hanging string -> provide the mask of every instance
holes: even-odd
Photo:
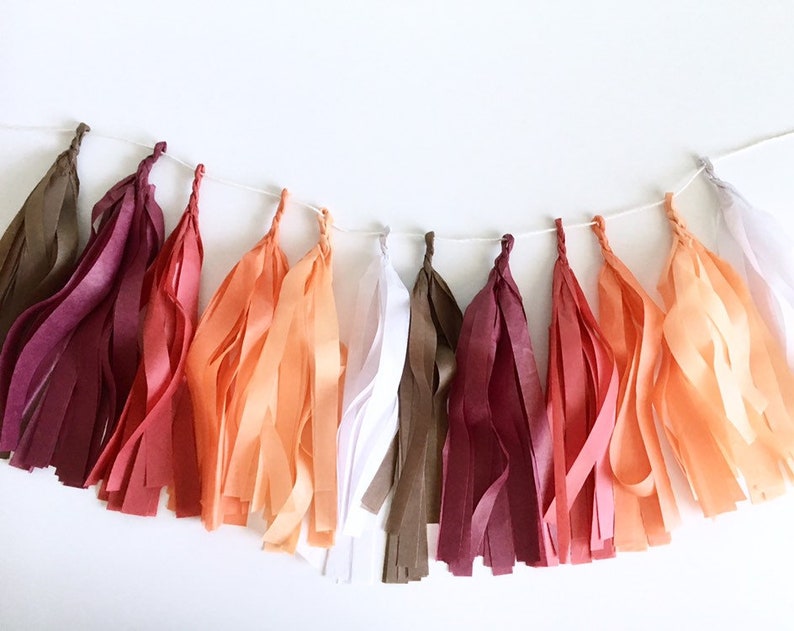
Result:
[[[767,136],[761,137],[721,154],[711,157],[712,163],[734,156],[761,145],[794,135],[794,128]],[[203,178],[226,186],[259,194],[276,199],[280,199],[280,192],[255,187],[207,174]],[[0,130],[60,133],[73,133],[73,128],[65,127],[13,124],[0,122]],[[660,200],[602,215],[606,221],[664,207],[665,201]],[[124,143],[149,150],[153,150],[153,146],[126,138],[109,134],[92,131],[91,138],[100,138]],[[435,239],[462,243],[485,242],[501,242],[502,236],[474,237],[446,237],[437,235]],[[673,193],[674,198],[680,195],[703,173],[705,166],[699,165]],[[345,228],[337,224],[333,224],[332,229],[343,233],[361,236],[380,236],[383,230],[362,230]],[[556,233],[556,227],[550,227],[517,233],[513,233],[514,238],[524,238],[538,235]],[[295,204],[313,212],[318,215],[322,215],[322,208],[307,202],[296,200],[290,200]],[[197,166],[170,154],[162,154],[167,158],[193,172]],[[398,237],[424,239],[425,232],[394,232],[390,235]],[[589,228],[597,224],[592,220],[586,222],[566,224],[566,230]]]

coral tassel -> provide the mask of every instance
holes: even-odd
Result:
[[[556,219],[558,255],[554,270],[547,398],[554,446],[555,498],[546,514],[546,520],[556,527],[559,562],[583,563],[592,559],[613,556],[614,506],[611,475],[608,465],[608,445],[615,421],[618,378],[612,353],[590,309],[568,262],[562,222]]]
[[[613,351],[620,378],[617,405],[617,418],[609,449],[609,460],[615,480],[615,547],[619,550],[641,550],[651,546],[670,542],[670,531],[680,523],[680,517],[661,449],[652,409],[653,390],[662,336],[663,313],[624,264],[615,255],[606,238],[604,217],[595,216],[593,230],[599,241],[604,260],[598,282],[600,320],[603,333]]]

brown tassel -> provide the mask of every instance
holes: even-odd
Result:
[[[58,156],[54,163],[23,204],[0,240],[0,345],[4,342],[9,329],[18,316],[30,306],[52,295],[62,287],[73,271],[78,249],[77,212],[76,206],[79,188],[76,161],[83,135],[91,128],[80,122],[70,147]]]

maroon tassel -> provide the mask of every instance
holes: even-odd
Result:
[[[449,430],[444,450],[444,476],[438,554],[455,575],[471,575],[475,556],[481,556],[495,574],[510,573],[517,560],[533,566],[554,564],[555,556],[548,526],[542,522],[543,510],[553,496],[552,446],[544,399],[520,294],[509,269],[509,254],[513,245],[513,237],[505,234],[500,254],[485,286],[475,297],[465,313],[456,358],[458,370],[452,384],[449,399]]]
[[[81,488],[114,428],[133,381],[138,361],[137,337],[143,276],[163,243],[163,213],[154,198],[154,186],[147,182],[150,170],[167,145],[158,142],[152,155],[142,161],[136,173],[116,184],[93,209],[91,236],[74,273],[61,291],[25,311],[11,328],[0,358],[0,399],[3,403],[3,422],[0,449],[15,451],[10,464],[27,469],[54,465],[62,483]]]

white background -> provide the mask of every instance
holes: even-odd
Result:
[[[97,131],[150,143],[165,138],[172,153],[192,163],[204,161],[209,174],[276,191],[287,185],[296,198],[327,205],[341,226],[372,229],[389,222],[393,230],[455,236],[517,233],[549,227],[555,215],[574,223],[657,199],[684,181],[697,153],[713,155],[794,125],[794,11],[790,2],[558,2],[352,2],[35,2],[5,0],[0,6],[0,122],[71,126],[84,119]],[[0,463],[0,629],[551,628],[792,628],[794,557],[794,500],[792,496],[706,522],[691,510],[670,546],[588,566],[516,571],[512,577],[452,579],[440,564],[418,585],[336,586],[297,559],[260,552],[258,532],[228,526],[207,534],[196,519],[141,519],[106,511],[93,492],[63,488],[49,471],[24,472]],[[207,181],[200,206],[206,254],[203,303],[241,254],[257,240],[268,224],[275,204],[265,197]],[[717,163],[718,171],[759,204],[781,216],[794,235],[794,139],[775,142]],[[67,139],[65,135],[0,130],[0,218],[7,223]],[[553,239],[543,234],[518,239],[512,265],[525,300],[539,365],[545,370]],[[664,214],[658,208],[607,223],[614,247],[649,289],[654,287],[671,241]],[[109,186],[132,170],[145,151],[88,134],[80,158],[82,228],[92,205]],[[438,241],[436,263],[464,306],[485,280],[497,245]],[[357,277],[376,248],[371,237],[336,235],[336,286],[343,325]],[[175,224],[189,191],[190,173],[163,158],[152,174],[170,227]],[[682,214],[706,243],[714,243],[714,203],[708,186],[699,180],[678,198]],[[572,264],[591,298],[600,261],[591,233],[579,228],[568,233]],[[291,205],[283,243],[293,261],[312,245],[317,233],[309,211]],[[402,277],[410,285],[421,260],[421,239],[395,236],[390,243]]]

